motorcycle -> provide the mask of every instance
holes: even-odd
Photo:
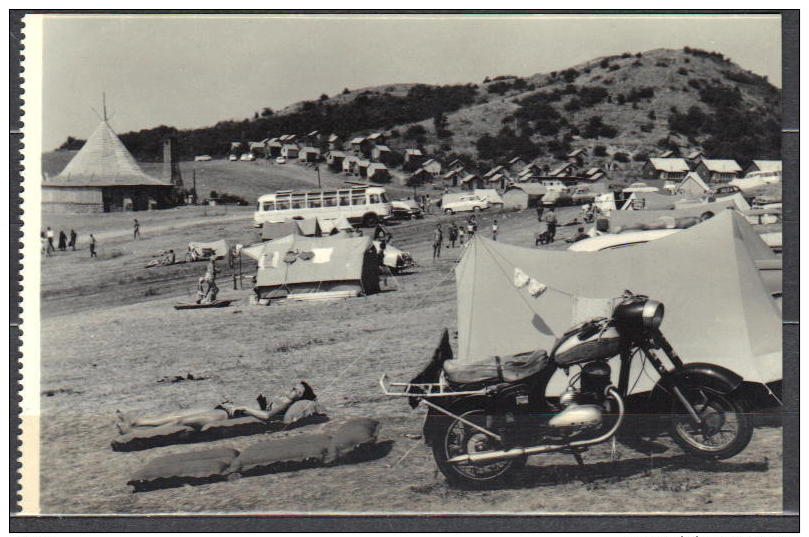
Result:
[[[431,363],[410,382],[390,382],[384,373],[379,381],[383,392],[388,396],[409,398],[413,409],[422,403],[429,408],[423,426],[423,440],[431,446],[437,466],[452,485],[477,488],[500,481],[525,465],[528,456],[555,452],[570,453],[583,465],[581,454],[591,446],[613,439],[626,421],[631,364],[639,355],[651,365],[660,377],[652,391],[641,400],[645,407],[636,410],[641,414],[666,416],[668,432],[676,444],[691,455],[723,460],[742,452],[751,440],[753,427],[742,403],[742,378],[729,369],[709,363],[683,363],[661,331],[665,305],[646,296],[626,292],[616,302],[609,317],[594,318],[572,328],[557,340],[550,353],[541,350],[505,357],[496,357],[480,363],[459,364],[452,360],[447,332]],[[549,381],[560,368],[568,375],[567,389],[556,398],[545,396]],[[610,359],[620,357],[618,387],[612,383]],[[673,367],[668,370],[656,352],[661,350]]]

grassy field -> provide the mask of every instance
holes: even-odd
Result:
[[[607,444],[585,454],[586,465],[579,468],[568,454],[534,457],[515,481],[496,490],[475,492],[450,489],[437,471],[428,448],[408,435],[419,433],[423,411],[412,411],[404,401],[380,395],[377,380],[383,371],[396,378],[409,378],[431,354],[443,327],[455,328],[454,268],[460,249],[446,249],[438,262],[430,260],[430,232],[438,216],[391,227],[394,245],[411,253],[421,266],[388,282],[393,291],[335,302],[250,306],[248,288],[233,290],[227,269],[220,282],[221,297],[235,300],[229,308],[176,312],[172,304],[190,300],[201,263],[144,269],[152,253],[169,248],[183,249],[188,240],[226,239],[246,243],[258,238],[248,212],[206,215],[195,207],[172,211],[142,214],[144,240],[133,242],[129,236],[132,215],[83,216],[83,225],[108,232],[98,260],[90,260],[86,249],[43,259],[42,320],[42,511],[50,513],[289,512],[771,512],[781,510],[782,455],[780,426],[759,426],[748,449],[732,460],[707,465],[688,458],[664,438],[651,453],[619,443],[615,462]],[[258,393],[276,394],[302,378],[311,383],[331,417],[372,416],[383,422],[380,439],[390,451],[384,457],[358,464],[274,474],[206,485],[133,494],[125,484],[133,472],[156,456],[224,445],[242,448],[267,437],[304,433],[313,428],[127,453],[113,452],[108,445],[117,433],[112,425],[116,408],[138,415],[211,407],[224,400],[250,405]],[[531,211],[484,215],[481,228],[488,236],[492,217],[500,221],[499,240],[526,246],[532,244],[534,216]],[[197,382],[160,383],[161,377],[190,374],[208,378]],[[562,227],[559,236],[568,237],[576,228]],[[561,222],[571,218],[573,209],[562,210]]]

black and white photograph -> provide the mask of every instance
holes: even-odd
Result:
[[[24,16],[23,236],[19,515],[784,515],[785,475],[798,470],[785,462],[785,408],[795,408],[786,391],[783,325],[784,275],[784,218],[782,177],[797,180],[797,168],[783,170],[783,14],[698,13],[103,13],[30,13]]]

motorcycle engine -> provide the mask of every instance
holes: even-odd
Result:
[[[548,425],[555,428],[568,429],[588,429],[600,427],[603,420],[605,389],[611,382],[611,371],[609,365],[605,362],[591,362],[582,367],[581,377],[581,389],[578,391],[571,387],[567,391],[560,395],[559,402],[564,409],[549,420]]]

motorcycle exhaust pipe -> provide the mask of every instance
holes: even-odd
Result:
[[[484,463],[526,456],[559,451],[566,449],[586,446],[600,443],[610,439],[621,426],[625,410],[623,401],[619,393],[613,386],[609,386],[606,390],[608,397],[616,401],[618,408],[618,418],[612,428],[602,435],[593,439],[575,441],[565,444],[549,444],[523,448],[514,448],[507,450],[503,450],[462,455],[451,458],[447,462],[455,464],[476,463]]]

